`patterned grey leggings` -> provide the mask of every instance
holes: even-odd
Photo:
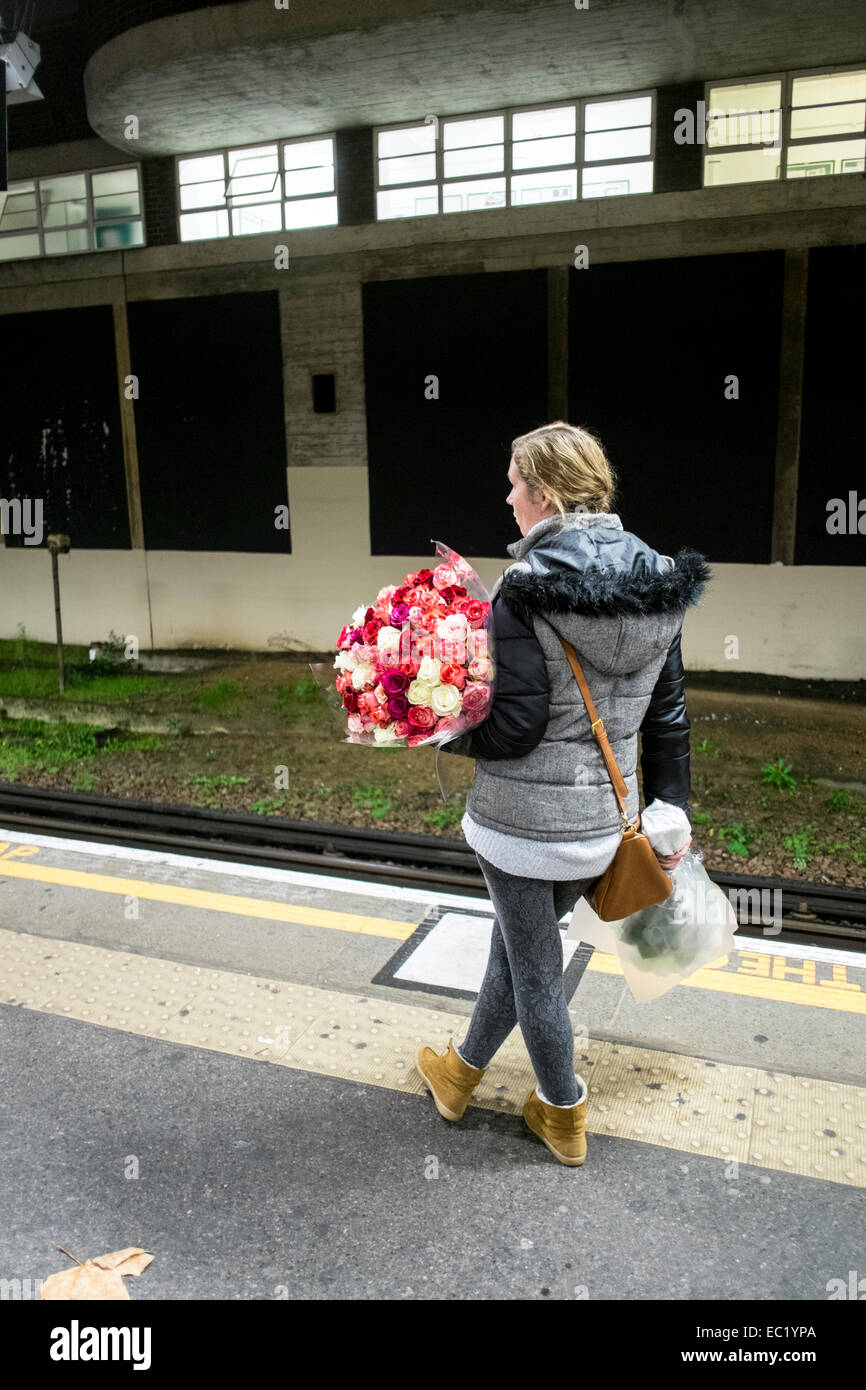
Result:
[[[581,1094],[574,1074],[574,1036],[563,987],[563,945],[558,920],[596,879],[549,881],[506,874],[476,853],[495,912],[488,965],[465,1040],[457,1045],[464,1060],[472,1066],[485,1068],[518,1021],[542,1093],[551,1104],[573,1105]]]

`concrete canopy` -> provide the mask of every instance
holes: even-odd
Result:
[[[478,6],[462,0],[315,0],[314,6],[292,0],[288,8],[246,0],[183,13],[131,28],[96,50],[86,66],[84,78],[89,124],[107,142],[128,151],[123,125],[131,113],[139,117],[138,155],[180,154],[316,133],[349,126],[387,124],[511,105],[632,91],[694,79],[721,79],[856,62],[863,52],[862,7],[858,0],[781,0],[756,6],[753,0],[688,0],[617,0],[580,9],[568,0],[485,0]]]

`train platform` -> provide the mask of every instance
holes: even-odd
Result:
[[[82,1259],[138,1245],[155,1255],[131,1292],[134,1299],[827,1300],[863,1266],[862,1221],[866,1168],[866,1089],[863,1064],[866,954],[736,936],[737,949],[651,1005],[634,1003],[615,959],[564,937],[564,965],[575,1036],[575,1066],[589,1084],[587,1161],[577,1170],[559,1164],[522,1122],[521,1105],[535,1078],[518,1028],[497,1054],[459,1125],[441,1119],[414,1065],[416,1048],[462,1037],[484,969],[493,911],[486,899],[0,828],[0,1110],[6,1179],[0,1197],[0,1278],[34,1286],[67,1264],[58,1244]]]

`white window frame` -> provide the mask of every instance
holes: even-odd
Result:
[[[378,218],[379,194],[435,185],[437,189],[437,214],[417,214],[421,216],[445,215],[443,207],[444,194],[450,184],[464,184],[505,178],[505,208],[528,206],[512,201],[512,176],[553,174],[564,170],[575,173],[576,191],[575,201],[583,200],[582,188],[584,172],[611,164],[650,164],[655,172],[657,107],[657,88],[648,88],[598,96],[546,101],[485,110],[454,113],[438,117],[433,151],[435,162],[434,174],[397,184],[382,184],[380,178],[379,135],[394,131],[430,127],[431,122],[424,119],[376,126],[372,130],[376,221],[406,220],[398,218]],[[648,154],[587,161],[585,157],[585,111],[588,106],[639,98],[650,98],[650,149]],[[537,110],[575,109],[575,164],[536,166],[515,170],[513,166],[513,124],[515,116]],[[455,121],[491,118],[502,117],[504,153],[502,173],[444,176],[444,124]],[[504,209],[475,209],[479,211]]]
[[[19,259],[33,260],[68,255],[115,252],[120,249],[127,250],[143,249],[147,244],[141,164],[134,162],[107,166],[84,170],[65,170],[11,180],[7,191],[9,196],[15,196],[17,184],[34,183],[36,222],[34,226],[0,231],[0,241],[17,236],[38,235],[39,249],[38,255],[9,258],[8,262],[0,257],[0,265]],[[129,216],[109,219],[95,219],[92,179],[95,175],[116,172],[126,172],[130,169],[136,169],[140,213]],[[83,177],[85,181],[86,218],[79,222],[46,227],[43,221],[41,185],[55,179]],[[142,226],[142,243],[127,248],[101,247],[96,244],[96,229],[127,225],[138,222]],[[84,229],[88,229],[88,248],[59,251],[46,251],[44,235]]]
[[[704,85],[705,113],[710,111],[710,90],[779,81],[780,85],[779,123],[780,139],[777,145],[764,146],[760,140],[736,144],[720,143],[705,147],[702,172],[703,186],[715,188],[726,185],[706,184],[707,161],[712,155],[755,151],[763,147],[777,150],[779,155],[779,182],[787,179],[788,154],[791,149],[824,141],[829,142],[866,140],[866,130],[823,137],[806,136],[792,138],[790,133],[793,111],[792,101],[793,83],[796,78],[812,76],[831,76],[866,70],[866,63],[862,62],[836,67],[824,66],[714,81],[707,81]],[[775,182],[774,178],[763,180],[745,180],[742,182]],[[830,106],[838,103],[823,103]],[[835,174],[828,177],[844,176]]]
[[[318,133],[275,140],[258,140],[242,146],[221,147],[175,155],[174,177],[177,202],[177,228],[179,244],[185,244],[271,234],[267,232],[255,233],[233,231],[232,214],[234,207],[280,207],[280,231],[299,231],[307,228],[286,227],[285,207],[287,203],[320,200],[334,200],[337,196],[336,131]],[[229,185],[228,153],[230,148],[237,152],[261,149],[267,147],[276,147],[279,196],[263,199],[261,204],[249,203],[234,205],[225,191]],[[321,193],[285,195],[285,175],[295,171],[285,170],[284,149],[292,145],[311,143],[330,139],[332,153],[333,189]],[[222,159],[224,191],[220,202],[193,208],[182,208],[182,189],[196,185],[180,182],[180,162],[217,157]],[[196,214],[225,211],[228,219],[228,231],[211,237],[182,238],[182,217]],[[337,224],[326,222],[310,226],[331,226]],[[200,182],[213,183],[215,179],[207,179]]]

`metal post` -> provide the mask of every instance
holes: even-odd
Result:
[[[57,641],[59,677],[59,693],[64,694],[64,674],[63,649],[58,562],[58,554],[67,554],[70,549],[69,537],[62,534],[52,534],[47,537],[47,544],[51,555],[54,593],[54,601]]]

